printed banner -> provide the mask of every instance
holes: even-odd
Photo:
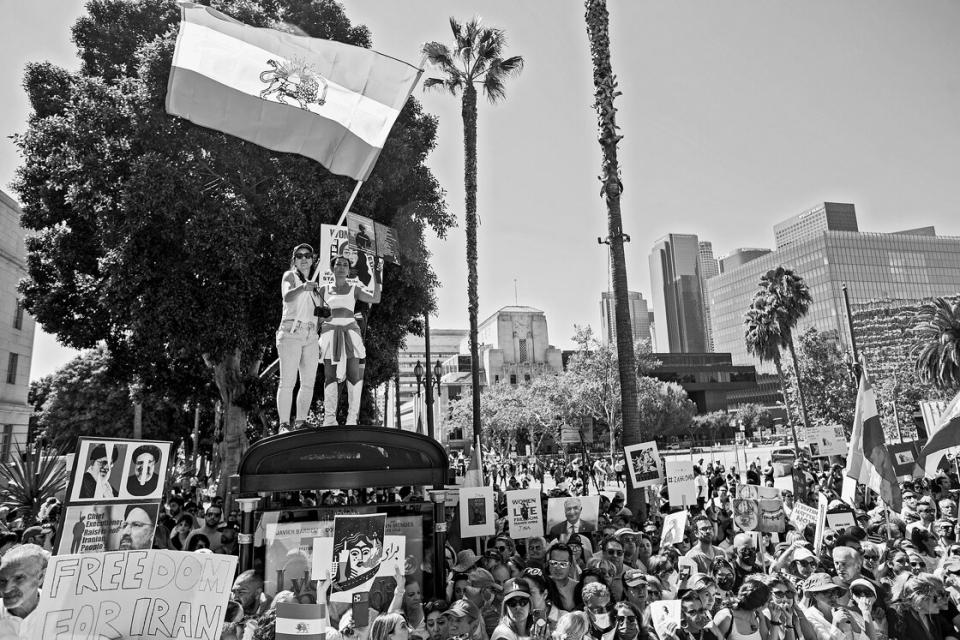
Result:
[[[146,640],[177,639],[217,640],[220,634],[238,559],[231,555],[203,554],[163,550],[138,550],[85,555],[58,555],[50,558],[38,607],[23,623],[30,629],[21,628],[21,637],[48,638],[135,638]]]
[[[161,499],[172,442],[132,440],[98,439],[83,437],[78,444],[78,453],[75,457],[68,502],[72,504],[81,503],[99,503],[122,500],[157,501]]]
[[[697,504],[697,489],[694,481],[693,464],[692,460],[665,460],[666,481],[668,488],[668,496],[671,507],[685,507]]]
[[[495,535],[496,518],[494,511],[494,501],[493,488],[489,486],[482,487],[463,487],[459,488],[460,498],[460,525],[461,537],[467,537]]]
[[[629,446],[624,448],[625,457],[628,465],[629,475],[633,488],[640,488],[660,484],[663,480],[663,474],[660,455],[659,455],[656,441],[651,441]]]
[[[807,446],[809,447],[812,457],[827,457],[833,455],[847,455],[849,446],[843,426],[837,425],[816,425],[806,429]]]
[[[331,261],[337,257],[343,256],[349,259],[351,266],[347,282],[358,286],[364,291],[372,295],[374,286],[372,276],[375,266],[374,256],[365,252],[357,250],[349,245],[348,226],[321,225],[321,239],[318,251],[318,263],[317,268],[322,270],[318,281],[322,284],[333,284],[334,278],[330,265]],[[381,262],[378,277],[382,283],[382,274],[383,262]]]
[[[688,518],[688,512],[685,510],[669,514],[664,517],[660,548],[666,547],[666,545],[678,543],[684,540],[685,536],[685,531]]]
[[[400,244],[396,232],[389,226],[376,222],[371,219],[351,212],[347,214],[346,219],[348,231],[348,242],[358,253],[362,252],[365,255],[374,255],[399,266]]]
[[[514,539],[520,539],[543,536],[544,529],[541,508],[540,493],[539,489],[520,489],[506,492],[507,508],[510,536]]]
[[[57,548],[57,554],[77,554],[100,553],[107,551],[151,549],[160,506],[158,502],[144,503],[83,504],[66,507],[63,526]]]
[[[566,542],[571,533],[592,533],[597,531],[599,515],[599,495],[592,496],[577,496],[549,498],[547,508],[546,525],[549,537]]]

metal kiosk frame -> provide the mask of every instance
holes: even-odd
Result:
[[[241,532],[238,536],[240,572],[253,567],[254,513],[262,493],[304,491],[388,488],[406,486],[433,487],[429,492],[433,511],[433,562],[434,593],[442,593],[444,589],[444,552],[446,541],[446,522],[444,516],[445,490],[449,465],[448,454],[436,440],[417,433],[367,426],[351,426],[301,430],[268,437],[250,446],[241,459],[238,474],[230,477],[231,492],[241,505]]]

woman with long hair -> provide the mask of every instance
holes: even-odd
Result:
[[[381,298],[381,286],[375,266],[372,276],[373,292],[368,294],[358,284],[346,282],[352,266],[347,256],[336,256],[330,263],[335,282],[322,286],[321,291],[324,301],[330,310],[330,315],[322,325],[320,333],[320,354],[324,369],[324,426],[337,426],[336,413],[339,389],[338,382],[345,380],[347,384],[348,407],[346,425],[357,425],[363,381],[361,362],[366,355],[360,328],[354,316],[356,301],[372,304],[379,303]]]
[[[555,585],[547,579],[539,568],[532,567],[524,570],[521,577],[525,582],[530,592],[531,606],[531,615],[538,620],[545,620],[547,627],[547,632],[552,634],[561,616],[566,612],[557,603],[561,601]]]
[[[582,611],[574,611],[563,614],[560,619],[555,630],[552,635],[553,640],[582,640],[589,630],[590,626],[590,622],[586,613]]]
[[[770,597],[770,590],[759,578],[749,575],[744,581],[730,605],[722,609],[714,616],[714,624],[720,637],[730,640],[778,640],[770,636],[770,628],[765,617],[761,613]]]
[[[613,611],[615,630],[612,640],[647,640],[649,636],[643,622],[643,617],[641,612],[631,603],[627,601],[621,601],[615,604]]]
[[[940,614],[948,607],[949,596],[941,580],[928,572],[912,576],[904,576],[897,600],[891,607],[895,614],[895,621],[890,630],[890,636],[904,640],[942,640],[960,637],[960,633],[946,617]]]
[[[529,638],[546,638],[546,622],[536,619],[531,612],[531,595],[525,581],[518,579],[510,579],[505,582],[503,587],[504,593],[501,608],[501,619],[491,635],[489,640],[523,640]]]
[[[290,418],[293,391],[299,372],[300,386],[296,402],[296,428],[302,427],[307,416],[311,405],[319,360],[318,331],[318,319],[314,310],[323,303],[317,292],[318,284],[312,279],[315,253],[309,244],[299,244],[293,250],[289,270],[284,273],[281,282],[282,310],[281,322],[276,334],[276,343],[279,359],[280,380],[277,391],[277,405],[279,420],[279,433],[290,431]]]
[[[369,640],[409,640],[410,629],[403,615],[397,612],[390,612],[377,616],[370,627]]]

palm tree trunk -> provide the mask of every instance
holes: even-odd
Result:
[[[792,338],[792,335],[788,342],[789,351],[791,355],[799,400],[805,430],[809,430],[810,426],[809,420],[802,383],[799,371],[798,362]]]
[[[464,127],[464,173],[465,195],[466,247],[468,270],[468,292],[469,342],[471,359],[472,417],[473,436],[479,445],[481,440],[480,373],[478,338],[478,281],[477,266],[478,260],[476,206],[477,176],[477,148],[476,144],[477,132],[477,91],[471,83],[464,88],[462,99],[462,116]]]
[[[612,261],[619,378],[621,387],[622,445],[639,444],[642,439],[639,416],[636,368],[629,309],[620,200],[621,186],[616,146],[621,138],[617,133],[615,99],[618,94],[616,78],[612,71],[609,42],[609,17],[605,0],[585,0],[585,17],[591,53],[595,91],[595,107],[598,117],[599,141],[603,156],[601,179],[603,183],[602,195],[607,205],[609,241]],[[643,518],[645,509],[641,490],[629,491],[628,505]]]
[[[788,424],[791,430],[793,440],[795,456],[799,457],[799,446],[795,427],[790,409],[789,402],[784,374],[780,357],[778,354],[774,359],[778,377],[780,384],[785,406]]]

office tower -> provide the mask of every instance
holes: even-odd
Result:
[[[718,259],[719,267],[719,273],[725,273],[755,259],[767,254],[773,250],[766,248],[738,248],[723,256]]]
[[[710,278],[718,274],[719,270],[718,262],[713,255],[712,243],[708,241],[699,241],[698,246],[699,250],[698,263],[700,271],[702,296],[703,303],[704,325],[706,336],[707,351],[713,351],[713,346],[710,328],[709,307],[706,302],[705,288],[704,283]]]
[[[707,338],[704,321],[704,311],[701,274],[699,263],[700,250],[698,236],[690,234],[669,234],[655,242],[649,258],[653,308],[656,320],[657,340],[656,351],[671,353],[702,353],[708,350]]]
[[[639,340],[650,340],[650,329],[649,314],[647,302],[639,292],[628,291],[628,301],[633,343]],[[600,308],[601,312],[601,329],[602,341],[604,345],[616,343],[615,301],[613,292],[601,292]]]
[[[847,231],[858,232],[858,227],[854,204],[823,202],[801,213],[775,225],[774,230],[776,246],[778,250],[788,246],[793,243],[819,235],[822,231]]]

